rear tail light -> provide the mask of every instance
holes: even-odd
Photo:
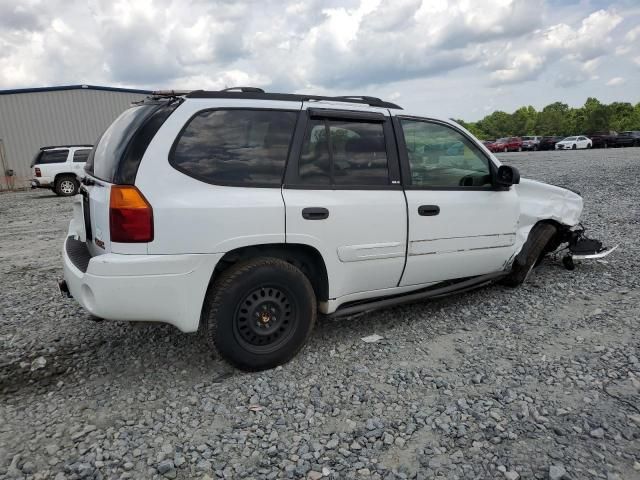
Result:
[[[111,187],[110,200],[110,237],[112,242],[128,243],[151,242],[153,239],[153,211],[151,206],[143,195],[135,186],[127,185],[115,185]]]
[[[37,177],[41,177],[41,172],[40,168],[36,167],[35,170],[35,176]]]

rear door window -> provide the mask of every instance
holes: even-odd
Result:
[[[46,164],[65,163],[67,159],[69,150],[63,149],[65,150],[51,150],[43,151],[36,160],[34,164]]]
[[[75,150],[73,158],[73,162],[76,163],[86,162],[89,155],[91,151],[90,149],[84,149],[82,150]]]
[[[339,186],[366,187],[370,186],[389,185],[389,173],[383,123],[345,120],[311,119],[308,125],[298,165],[298,176],[302,184],[322,186],[331,185]]]
[[[177,139],[170,156],[170,164],[178,170],[204,182],[222,185],[280,187],[298,113],[293,111],[233,109],[202,110],[190,120]]]

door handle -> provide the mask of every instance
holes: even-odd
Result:
[[[418,207],[418,212],[420,216],[435,216],[439,214],[440,212],[440,207],[436,205],[422,205]]]
[[[303,208],[302,213],[302,218],[309,220],[321,220],[329,218],[329,210],[325,208],[321,207],[306,207],[308,208]]]

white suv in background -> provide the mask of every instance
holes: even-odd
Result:
[[[448,294],[500,280],[513,287],[523,282],[541,257],[564,242],[575,245],[583,202],[578,194],[562,188],[520,178],[517,169],[502,164],[467,131],[456,123],[406,111],[394,104],[370,97],[332,97],[265,93],[258,89],[244,88],[237,91],[196,91],[185,94],[158,94],[129,108],[108,128],[91,153],[63,250],[64,277],[59,286],[92,314],[105,319],[167,322],[188,333],[203,329],[224,358],[241,369],[267,369],[291,359],[305,343],[319,314],[339,316]]]
[[[92,145],[70,145],[66,146],[54,146],[42,147],[31,163],[32,173],[31,188],[51,188],[55,193],[61,196],[71,196],[76,194],[80,185],[79,181],[84,175],[84,170]]]

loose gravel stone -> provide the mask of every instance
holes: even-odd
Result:
[[[557,465],[552,465],[549,469],[549,480],[562,480],[566,478],[567,473],[564,467]]]
[[[307,347],[289,363],[272,370],[250,374],[238,372],[219,360],[200,335],[179,333],[170,326],[107,321],[96,323],[73,301],[57,295],[55,282],[62,274],[60,248],[70,219],[73,199],[55,197],[45,191],[0,192],[0,478],[106,479],[325,478],[415,479],[420,478],[631,479],[639,475],[640,308],[640,192],[636,180],[640,148],[566,152],[536,152],[499,155],[500,160],[518,167],[523,176],[579,190],[585,201],[583,220],[589,235],[621,248],[603,261],[579,263],[573,273],[564,269],[559,259],[545,258],[523,286],[513,290],[496,284],[449,298],[368,313],[351,319],[320,319]],[[383,338],[375,343],[362,342],[361,338],[375,333]]]

